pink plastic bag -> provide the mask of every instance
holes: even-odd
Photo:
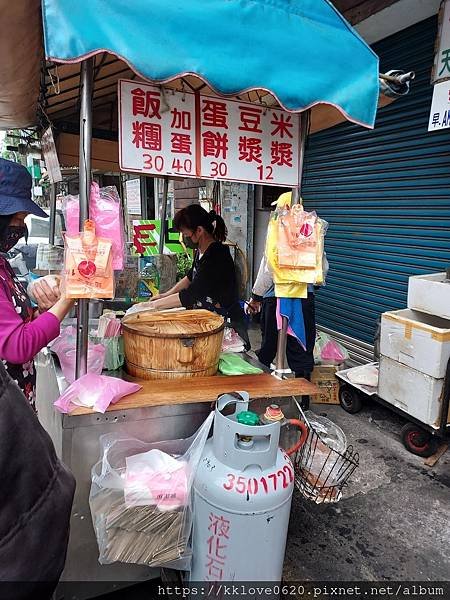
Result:
[[[323,346],[321,353],[321,357],[323,362],[334,363],[339,364],[343,362],[348,358],[348,354],[344,347],[335,340],[331,339]]]
[[[97,412],[104,413],[110,404],[115,404],[124,396],[137,392],[142,386],[132,383],[126,382],[120,379],[91,373],[87,373],[70,385],[67,389],[56,401],[54,405],[57,410],[62,413],[69,413],[79,406],[90,408]]]
[[[75,381],[76,358],[76,331],[74,327],[66,327],[62,332],[60,336],[50,344],[50,349],[57,354],[63,374],[67,382],[71,383]],[[87,368],[89,373],[94,373],[101,374],[104,366],[106,349],[102,344],[92,344],[90,341],[88,347]]]
[[[113,270],[122,270],[124,265],[124,250],[125,244],[124,227],[120,197],[115,187],[111,186],[100,189],[96,182],[92,182],[90,192],[89,208],[90,214],[90,219],[94,221],[96,226],[96,233],[98,237],[108,239],[112,241],[113,264]],[[79,196],[66,196],[64,203],[64,213],[67,233],[72,236],[79,234]]]

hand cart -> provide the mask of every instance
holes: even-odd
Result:
[[[361,367],[354,367],[337,372],[336,376],[339,380],[339,399],[341,407],[350,414],[355,414],[361,410],[366,399],[373,400],[397,413],[407,420],[401,431],[401,439],[407,450],[416,455],[424,457],[432,456],[441,440],[450,438],[449,408],[450,401],[450,359],[447,367],[441,395],[439,399],[440,403],[439,420],[433,425],[428,424],[411,415],[408,411],[404,410],[379,396],[377,387],[356,384],[349,379],[349,373]],[[373,366],[378,367],[378,362],[368,363]]]

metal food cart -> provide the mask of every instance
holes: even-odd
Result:
[[[33,8],[38,11],[42,4],[46,62],[42,72],[43,90],[39,103],[41,122],[50,123],[63,114],[74,116],[80,100],[79,134],[80,224],[87,218],[91,167],[92,129],[105,121],[105,104],[109,104],[110,122],[115,124],[118,80],[124,78],[162,84],[169,90],[237,99],[268,110],[277,107],[299,116],[300,149],[294,199],[299,200],[305,142],[308,134],[347,119],[366,127],[373,128],[379,97],[378,58],[328,1],[269,2],[265,0],[212,0],[205,11],[203,0],[154,1],[136,0],[124,10],[120,0],[109,1],[107,11],[98,10],[97,2],[61,0],[33,1]],[[51,354],[45,349],[38,358],[38,405],[41,420],[50,433],[60,456],[73,471],[77,481],[67,565],[62,579],[71,580],[136,581],[153,577],[157,572],[135,565],[98,565],[97,548],[88,508],[90,469],[99,457],[99,436],[105,432],[120,431],[148,441],[190,436],[209,412],[211,401],[230,388],[245,389],[255,398],[275,398],[315,393],[315,386],[305,381],[276,379],[266,374],[237,379],[215,378],[207,391],[196,388],[197,401],[182,401],[192,384],[174,387],[163,387],[164,396],[155,403],[155,393],[145,383],[143,391],[131,396],[101,415],[87,409],[63,416],[53,411],[52,402],[60,394],[61,382]],[[77,377],[86,373],[89,326],[89,300],[80,300],[77,327]],[[408,78],[398,74],[383,77],[383,86],[391,85],[388,95],[379,96],[382,106],[407,90]],[[277,372],[283,372],[287,329],[285,318],[278,345]],[[167,176],[161,218],[165,219],[167,199]],[[36,13],[25,29],[39,22]],[[176,40],[176,51],[165,40]],[[38,56],[41,49],[33,37]],[[16,26],[25,24],[16,16]],[[53,210],[56,195],[52,189]],[[114,584],[105,583],[105,591]]]

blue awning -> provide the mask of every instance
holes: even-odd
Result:
[[[253,90],[271,93],[283,108],[297,113],[320,104],[336,107],[346,119],[370,128],[374,126],[379,92],[378,58],[328,0],[128,0],[42,0],[46,57],[51,61],[63,63],[78,62],[90,56],[107,51],[128,63],[135,73],[152,82],[167,83],[184,76],[196,75],[218,94],[234,95]]]

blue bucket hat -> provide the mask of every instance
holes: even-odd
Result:
[[[20,212],[30,213],[39,217],[48,218],[48,216],[32,199],[31,193],[32,181],[31,175],[25,167],[15,162],[0,158],[0,215],[11,215]]]

